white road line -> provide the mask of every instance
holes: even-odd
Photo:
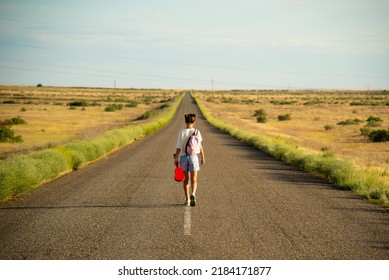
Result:
[[[191,235],[191,207],[185,207],[184,218],[184,235]]]

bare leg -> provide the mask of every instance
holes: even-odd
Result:
[[[190,199],[189,184],[188,172],[186,171],[184,172],[185,176],[185,180],[183,182],[184,191],[186,199],[186,201],[189,201]]]
[[[194,172],[190,172],[191,179],[191,183],[192,191],[193,196],[196,196],[197,184],[197,171],[192,171]]]

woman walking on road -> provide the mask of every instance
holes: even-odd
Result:
[[[197,173],[200,169],[200,165],[204,165],[205,161],[204,152],[201,143],[203,139],[199,130],[194,128],[194,126],[196,119],[196,114],[187,114],[183,117],[185,117],[186,128],[181,130],[178,134],[178,138],[176,146],[176,152],[173,156],[175,165],[179,164],[183,170],[185,175],[185,179],[183,183],[186,201],[185,200],[185,205],[195,206],[196,204],[197,177]],[[187,154],[187,147],[189,139],[192,135],[196,135],[200,145],[200,149],[199,152],[201,156],[201,161],[199,165],[199,161],[198,154]],[[188,174],[190,174],[190,178],[191,188],[192,191],[190,196],[189,181]]]

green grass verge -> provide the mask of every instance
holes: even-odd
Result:
[[[16,155],[11,158],[0,161],[0,201],[4,201],[34,188],[67,172],[78,169],[91,162],[96,160],[121,147],[156,131],[168,124],[174,114],[184,95],[182,94],[175,99],[171,106],[162,111],[160,115],[151,121],[146,123],[108,131],[101,135],[89,139],[76,141],[54,148],[46,149],[25,154]]]
[[[297,148],[295,143],[279,138],[273,138],[242,130],[234,125],[227,124],[211,115],[202,104],[200,100],[194,95],[192,95],[195,99],[206,120],[215,127],[239,140],[267,153],[274,157],[309,173],[327,180],[340,188],[354,191],[363,197],[383,205],[389,205],[389,186],[380,178],[380,174],[372,169],[361,170],[355,167],[351,162],[339,158],[332,154],[324,153],[320,155],[314,154],[307,154]]]

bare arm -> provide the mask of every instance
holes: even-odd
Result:
[[[180,148],[176,148],[176,151],[174,155],[173,153],[174,160],[174,164],[177,165],[178,164],[178,160],[181,149]]]
[[[201,163],[199,164],[204,165],[205,164],[205,160],[204,151],[202,145],[200,147]]]

